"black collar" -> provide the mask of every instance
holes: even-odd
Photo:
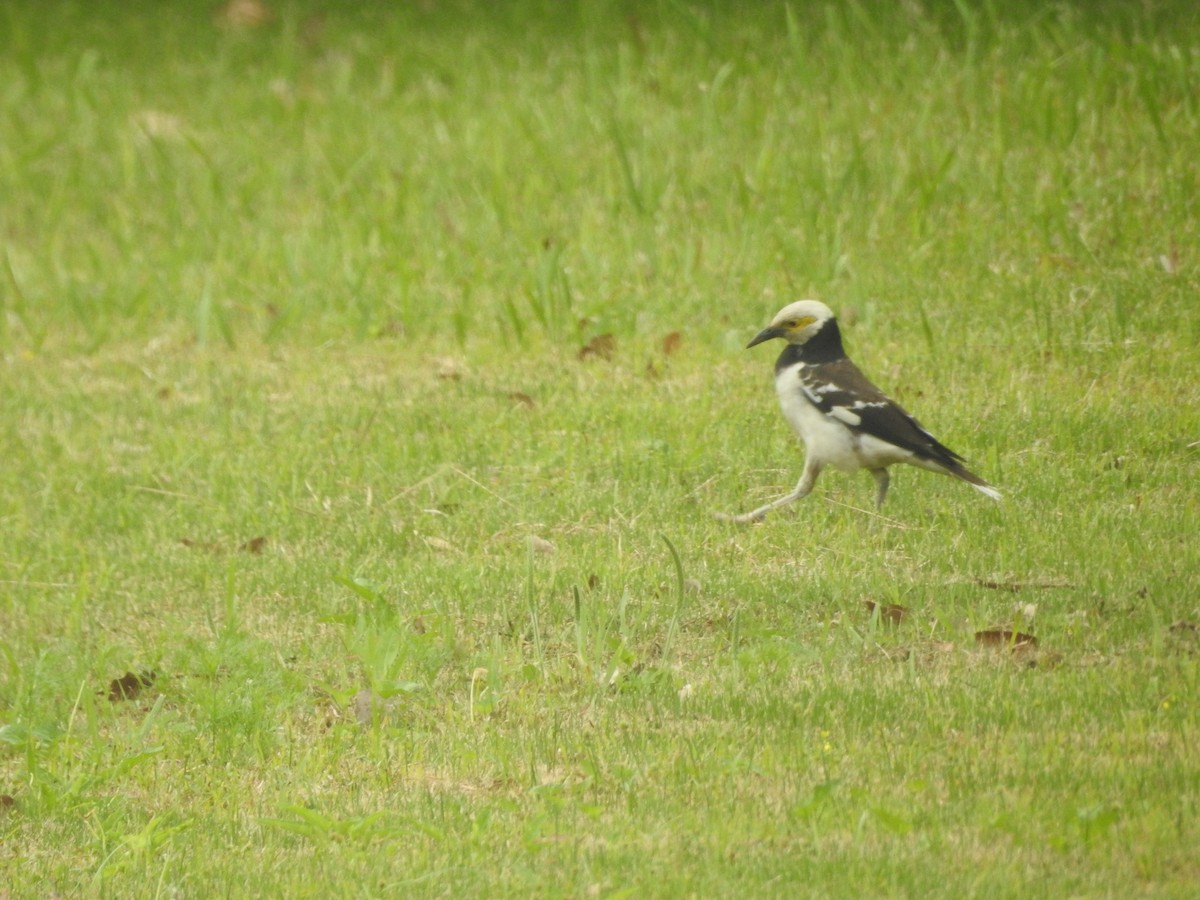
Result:
[[[839,327],[835,319],[828,319],[817,332],[803,344],[787,344],[776,363],[776,371],[798,363],[813,365],[832,362],[845,358]]]

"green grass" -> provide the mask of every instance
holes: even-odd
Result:
[[[0,894],[7,896],[1190,896],[1200,871],[1197,593],[1200,449],[1197,138],[1200,133],[1200,27],[1191,4],[794,4],[789,5],[525,3],[283,5],[262,28],[218,29],[208,4],[9,4],[0,15]],[[898,470],[883,517],[871,512],[872,481],[830,472],[809,499],[751,529],[715,521],[790,488],[802,462],[771,395],[771,350],[740,350],[780,305],[818,295],[840,312],[853,357],[1007,496],[996,505],[950,479]],[[973,633],[997,625],[1037,635],[1035,651],[979,648]],[[130,699],[109,696],[126,671],[153,681]],[[865,600],[908,608],[897,627],[866,611]],[[611,361],[577,352],[602,333],[616,341]]]

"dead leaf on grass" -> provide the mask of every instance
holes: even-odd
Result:
[[[534,408],[535,402],[531,396],[523,392],[517,391],[508,393],[507,398],[520,405],[529,408]]]
[[[108,699],[112,702],[135,699],[142,693],[143,689],[151,687],[155,682],[157,676],[154,671],[144,671],[139,674],[127,671],[124,675],[112,681],[109,686],[108,693]]]
[[[263,536],[258,536],[242,543],[238,546],[239,551],[257,555],[261,554],[267,543],[267,537]]]
[[[678,331],[672,331],[663,338],[661,345],[661,350],[664,356],[670,356],[674,354],[681,348],[682,342],[682,334]]]
[[[908,615],[909,611],[906,607],[898,604],[888,604],[881,607],[879,613],[880,620],[888,624],[897,625]],[[868,599],[864,601],[864,605],[869,613],[874,614],[877,606],[876,602]]]
[[[6,811],[15,807],[16,801],[12,795],[4,794],[0,794],[0,811]]]
[[[609,332],[594,337],[578,351],[577,356],[579,360],[585,360],[594,357],[606,360],[611,360],[615,354],[617,347],[615,336]]]
[[[975,641],[981,646],[989,647],[1019,649],[1037,647],[1038,639],[1032,635],[1014,631],[1008,628],[996,627],[975,632]]]

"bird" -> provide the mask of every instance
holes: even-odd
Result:
[[[831,309],[820,301],[805,298],[783,307],[768,325],[747,344],[746,350],[776,338],[787,342],[775,365],[775,385],[782,411],[806,449],[804,467],[799,482],[791,492],[749,513],[719,516],[740,523],[761,522],[769,512],[808,496],[821,472],[827,465],[844,471],[869,470],[876,482],[876,509],[882,507],[890,483],[888,467],[901,462],[960,479],[994,500],[1001,499],[1000,491],[965,467],[965,459],[938,441],[914,417],[872,383],[846,355],[837,319]]]

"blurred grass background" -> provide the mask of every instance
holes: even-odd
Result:
[[[5,235],[5,340],[35,347],[52,338],[79,347],[180,328],[199,339],[364,337],[401,329],[411,336],[473,335],[514,348],[543,335],[562,340],[586,316],[621,335],[687,325],[711,340],[731,323],[756,322],[790,297],[811,292],[870,313],[922,309],[940,335],[967,331],[985,315],[991,335],[1031,347],[1071,339],[1121,340],[1134,327],[1198,338],[1182,298],[1195,284],[1177,276],[1195,229],[1195,57],[1185,38],[1196,25],[1188,4],[906,4],[761,4],[748,9],[722,4],[286,4],[258,24],[216,26],[208,4],[55,4],[9,7],[3,36],[0,173]]]

